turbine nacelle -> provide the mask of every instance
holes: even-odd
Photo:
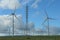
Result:
[[[13,15],[15,15],[15,13],[10,14]]]

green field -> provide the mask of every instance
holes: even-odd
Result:
[[[15,37],[10,36],[6,36],[4,37],[0,37],[0,40],[60,40],[60,36],[13,36]]]

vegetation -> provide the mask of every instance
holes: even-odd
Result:
[[[15,37],[10,36],[6,36],[4,37],[0,37],[0,40],[60,40],[60,36],[13,36]]]

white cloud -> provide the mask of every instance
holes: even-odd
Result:
[[[40,0],[35,0],[35,1],[31,6],[31,7],[36,8],[38,7],[38,3],[42,1]]]
[[[24,5],[30,2],[28,1],[30,0],[23,0],[22,5]]]
[[[52,35],[56,35],[60,34],[60,27],[52,26],[50,26],[50,34]]]
[[[8,15],[0,15],[0,33],[7,33],[8,32],[8,28],[10,28],[10,29],[12,28],[12,16],[10,16],[8,17]],[[17,28],[23,25],[22,24],[24,24],[22,22],[21,16],[18,16],[20,18],[20,22],[15,18],[15,23],[14,24],[15,24],[15,30],[18,30]],[[19,23],[22,23],[21,25]],[[17,31],[16,33],[18,33]],[[20,25],[20,26],[19,26]],[[12,30],[11,31],[12,31]]]
[[[52,26],[51,27],[50,25],[49,30],[50,35],[60,35],[60,27]],[[45,30],[47,34],[48,32],[48,26],[45,25],[46,29],[47,30]]]
[[[0,15],[0,33],[3,33],[9,35],[9,29],[10,27],[10,32],[12,36],[12,16],[6,15]],[[15,30],[15,35],[20,34],[18,35],[23,34],[24,34],[24,31],[26,28],[25,24],[23,23],[22,16],[21,15],[17,15],[18,20],[19,19],[18,21],[15,17],[14,19],[15,21],[14,25],[15,23],[14,27],[15,26],[14,30],[15,28],[14,32]],[[30,32],[32,32],[31,27],[33,30],[34,26],[34,23],[32,22],[30,23],[29,24],[28,31],[31,30]],[[22,33],[22,31],[23,31],[23,32]]]
[[[18,0],[1,0],[0,3],[0,7],[4,9],[10,9],[14,10],[15,8],[16,5],[16,9],[20,7],[21,7],[21,5]]]
[[[20,0],[22,1],[16,0],[0,0],[0,8],[6,9],[10,9],[14,10],[16,5],[16,9],[20,8],[26,5],[26,4],[30,4],[33,0]],[[31,6],[31,7],[36,8],[38,7],[38,3],[42,1],[40,0],[34,0],[34,1]]]

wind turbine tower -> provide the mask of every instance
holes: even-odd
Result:
[[[27,33],[28,23],[28,5],[26,5],[26,36],[28,32]]]

